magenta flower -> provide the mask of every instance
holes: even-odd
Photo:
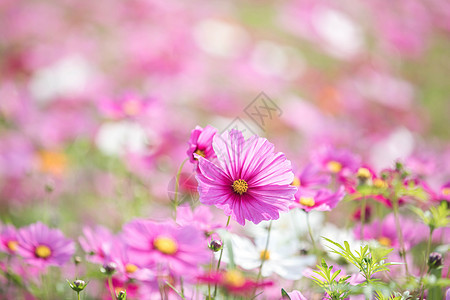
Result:
[[[354,229],[354,234],[356,238],[367,240],[377,240],[381,245],[398,249],[400,246],[397,234],[394,215],[390,214],[382,221],[374,221],[373,223],[364,226],[363,237],[360,236],[361,229],[359,223]],[[428,228],[424,225],[402,217],[400,217],[399,220],[402,231],[405,246],[405,250],[409,250],[409,249],[427,238]]]
[[[329,175],[322,173],[320,169],[316,165],[312,164],[308,164],[304,169],[295,176],[292,185],[303,188],[308,188],[315,187],[324,186],[328,185],[331,179]]]
[[[208,159],[214,158],[216,155],[214,151],[212,146],[213,138],[216,134],[218,130],[213,127],[208,125],[203,129],[199,126],[192,130],[190,138],[188,143],[189,147],[187,151],[187,154],[189,158],[191,163],[195,163],[196,159],[193,154],[196,154],[205,158]]]
[[[291,300],[307,300],[307,299],[301,292],[297,290],[292,290],[294,291],[290,292],[287,293],[290,299]]]
[[[213,142],[214,150],[218,154],[219,166],[218,166],[198,155],[196,156],[199,160],[199,168],[196,177],[199,183],[198,189],[200,197],[200,202],[223,209],[226,215],[230,216],[240,224],[244,225],[246,219],[257,224],[264,220],[279,219],[279,211],[287,211],[297,189],[292,184],[294,176],[290,162],[282,152],[274,153],[274,146],[264,138],[254,136],[246,141],[240,131],[234,129],[229,132],[225,132],[222,136],[215,136]]]
[[[2,227],[0,233],[0,252],[5,252],[11,254],[15,254],[18,248],[17,233],[17,229],[13,226],[8,224],[8,225]]]
[[[308,212],[312,210],[323,211],[330,211],[335,208],[339,201],[341,201],[345,195],[344,187],[342,185],[335,193],[327,189],[323,189],[315,190],[299,188],[298,192],[295,195],[295,202],[291,203],[291,208],[298,207]]]
[[[193,226],[178,227],[174,224],[169,222],[159,223],[147,220],[137,219],[125,225],[123,229],[123,235],[125,243],[128,247],[128,255],[133,258],[133,261],[139,262],[139,267],[147,267],[151,268],[157,266],[160,272],[166,272],[170,271],[177,275],[186,275],[186,273],[195,273],[199,270],[200,265],[209,261],[210,255],[204,234]]]
[[[445,201],[450,202],[450,182],[445,183],[440,189],[438,194],[434,195],[433,199],[436,201]]]
[[[86,259],[91,262],[96,263],[102,264],[106,262],[109,258],[111,250],[113,246],[114,241],[115,237],[107,228],[101,226],[97,226],[93,229],[86,227],[83,228],[83,234],[85,235],[79,238],[79,242],[82,248],[88,255]]]
[[[176,223],[182,226],[191,225],[196,227],[201,230],[205,233],[208,234],[217,229],[223,227],[223,224],[218,223],[213,221],[213,215],[211,212],[209,207],[205,206],[198,206],[193,212],[189,205],[184,205],[177,208]]]
[[[119,236],[111,249],[110,254],[105,262],[114,262],[117,266],[117,274],[121,280],[135,279],[139,280],[148,281],[154,279],[154,275],[152,270],[146,269],[139,267],[139,261],[132,256],[129,252],[129,248],[124,242],[123,236]]]
[[[351,175],[358,170],[359,164],[360,166],[360,161],[358,157],[349,151],[345,149],[338,149],[331,147],[325,147],[320,150],[316,155],[315,159],[322,167],[326,172],[333,174],[337,174],[339,178],[346,177]]]
[[[99,107],[100,111],[108,117],[115,119],[120,119],[128,117],[134,117],[143,114],[149,107],[153,99],[147,99],[140,96],[134,93],[128,92],[123,95],[117,99],[109,99],[111,98],[100,99],[99,103]]]
[[[73,241],[64,237],[63,233],[57,229],[52,229],[41,223],[37,222],[19,230],[18,235],[18,246],[17,253],[24,258],[27,263],[40,267],[45,267],[50,265],[61,266],[70,260],[75,251],[75,245]]]

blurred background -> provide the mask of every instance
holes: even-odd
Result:
[[[68,0],[0,0],[0,215],[3,222],[13,222],[17,227],[41,219],[74,235],[80,232],[80,225],[102,224],[118,230],[125,221],[137,216],[163,217],[169,215],[174,176],[185,157],[190,133],[195,126],[213,125],[221,132],[231,127],[238,127],[267,138],[289,157],[295,168],[301,168],[321,146],[350,149],[378,169],[390,166],[399,157],[418,174],[430,176],[430,185],[439,186],[449,178],[450,150],[449,140],[450,90],[450,2],[445,0],[399,0],[387,3],[383,0],[368,0],[363,2],[318,0],[248,1]],[[194,168],[187,163],[184,168],[183,190],[195,192],[195,179],[189,175]]]

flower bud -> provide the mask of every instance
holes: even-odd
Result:
[[[116,263],[112,262],[109,263],[105,264],[100,268],[100,270],[101,272],[109,276],[110,276],[114,273],[117,268],[117,267]]]
[[[429,256],[428,261],[428,265],[430,269],[435,269],[443,265],[443,259],[441,254],[436,252],[432,252]]]
[[[82,291],[87,285],[87,283],[85,281],[77,279],[78,280],[74,280],[71,284],[68,280],[69,285],[71,288],[73,290],[78,293]]]
[[[223,245],[222,241],[217,239],[212,239],[214,240],[211,240],[208,246],[212,251],[216,252],[220,251],[223,247]]]
[[[117,299],[120,300],[126,300],[127,296],[126,292],[125,290],[121,290],[117,295]]]
[[[73,259],[73,261],[75,265],[79,265],[82,261],[81,257],[79,256],[75,256]]]
[[[363,167],[359,168],[357,172],[357,177],[360,185],[361,184],[365,184],[370,177],[371,179],[371,174],[369,170],[366,168]]]

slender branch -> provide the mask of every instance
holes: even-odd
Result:
[[[306,217],[307,223],[309,234],[313,247],[313,252],[316,252],[316,246],[315,241],[312,234],[312,230],[310,224],[309,216],[309,212],[306,212]]]
[[[220,252],[219,258],[217,266],[216,271],[219,271],[222,257],[224,249],[223,246]],[[213,296],[213,298],[215,298],[217,293],[217,282],[215,285]],[[226,227],[228,227],[230,222],[231,216],[229,216],[226,224]]]
[[[264,255],[262,255],[261,259],[261,263],[259,269],[258,275],[256,281],[258,282],[261,276],[262,270],[264,263],[266,260],[266,256],[268,249],[270,236],[272,224],[272,219],[269,224],[268,232],[267,237],[266,243],[264,251]]]
[[[116,298],[115,294],[112,280],[112,276],[108,276],[108,286],[110,291],[111,297],[111,299],[116,299]]]
[[[176,176],[175,191],[174,200],[174,204],[175,212],[176,212],[178,205],[178,196],[179,184],[181,173],[185,163],[187,162],[188,158],[186,158],[182,163],[179,168]]]
[[[405,267],[405,272],[407,276],[409,275],[408,266],[406,257],[406,253],[405,249],[404,240],[400,224],[398,212],[399,208],[398,203],[398,199],[395,199],[391,202],[393,202],[393,209],[395,220],[396,228],[401,250],[401,255],[404,261]]]

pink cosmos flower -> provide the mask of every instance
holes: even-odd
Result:
[[[243,134],[239,131],[234,129],[229,132],[225,132],[222,136],[215,136],[213,143],[214,150],[218,154],[219,166],[218,166],[198,155],[196,157],[199,161],[199,168],[196,177],[199,183],[198,189],[200,197],[200,202],[223,209],[226,215],[230,216],[240,224],[244,225],[246,219],[257,224],[264,220],[279,219],[279,211],[287,211],[290,203],[293,199],[297,188],[291,185],[294,178],[290,162],[282,152],[274,153],[274,146],[264,138],[254,136],[247,140],[244,139]]]
[[[306,300],[308,299],[304,296],[302,294],[300,291],[295,290],[291,292],[289,292],[287,293],[290,299],[291,300]]]
[[[312,190],[308,189],[304,189],[300,188],[298,192],[295,195],[295,202],[291,203],[291,207],[298,207],[308,212],[312,210],[323,211],[330,211],[335,208],[339,201],[341,201],[345,195],[344,187],[342,185],[335,193],[327,189]]]
[[[304,169],[295,176],[292,185],[303,188],[308,188],[322,186],[326,186],[330,181],[330,176],[321,172],[317,166],[313,164],[308,164]]]
[[[196,159],[194,156],[194,153],[205,158],[209,160],[210,159],[215,157],[216,155],[212,146],[213,138],[217,134],[217,129],[209,125],[203,129],[199,126],[192,130],[190,138],[188,143],[189,147],[187,151],[187,154],[189,158],[191,163],[195,163]]]
[[[267,281],[258,282],[246,277],[242,272],[236,269],[232,269],[224,272],[213,272],[200,276],[197,278],[200,282],[212,284],[216,284],[224,289],[228,293],[235,295],[244,296],[248,297],[253,293],[255,289],[259,287],[271,286],[273,282]]]
[[[123,226],[123,234],[125,242],[128,247],[128,254],[143,267],[152,267],[156,265],[161,272],[171,271],[176,275],[185,275],[188,273],[196,273],[199,269],[200,265],[209,261],[210,255],[204,235],[196,228],[192,226],[177,227],[175,224],[167,222],[161,223],[157,223],[149,220],[137,219]]]
[[[356,172],[360,164],[360,160],[356,155],[345,149],[337,149],[333,147],[325,147],[318,152],[314,158],[323,169],[329,173],[338,175],[338,178],[346,177]]]
[[[120,119],[128,117],[134,117],[139,115],[145,112],[149,107],[151,99],[146,99],[139,96],[133,93],[129,92],[117,99],[101,99],[99,104],[99,108],[102,113],[109,117],[113,119]]]
[[[433,195],[433,199],[436,201],[445,201],[450,202],[450,182],[448,182],[442,186],[441,187],[439,190],[439,193]]]
[[[184,205],[177,208],[177,212],[176,223],[182,226],[192,225],[203,231],[203,232],[207,234],[219,228],[221,228],[224,226],[221,224],[213,221],[213,215],[211,212],[209,207],[205,206],[199,206],[193,210],[187,205]]]
[[[113,246],[115,237],[107,228],[100,226],[96,226],[94,230],[88,227],[83,227],[83,234],[85,235],[79,238],[79,242],[83,250],[88,254],[86,259],[93,263],[97,263],[101,264],[105,263],[108,258],[109,260],[110,253]]]
[[[124,242],[123,236],[118,236],[115,240],[114,245],[111,249],[107,259],[105,262],[114,262],[117,266],[116,272],[115,276],[119,279],[125,281],[132,279],[136,279],[140,281],[153,281],[155,276],[153,270],[142,268],[141,269],[139,260],[135,259],[129,252],[129,248]]]
[[[355,237],[364,240],[377,240],[381,245],[398,249],[400,246],[397,234],[394,215],[391,214],[387,216],[381,221],[376,220],[371,224],[364,226],[363,237],[360,236],[361,228],[360,230],[360,224],[355,225],[354,231]],[[409,249],[427,238],[428,232],[428,228],[421,223],[417,223],[413,221],[400,216],[399,219],[405,246],[405,250]]]
[[[0,233],[0,252],[5,252],[11,254],[15,254],[18,248],[17,233],[17,229],[13,226],[8,224],[2,227]]]
[[[61,266],[70,260],[75,251],[75,245],[73,241],[64,237],[63,233],[57,229],[52,229],[41,223],[37,222],[19,230],[17,238],[18,238],[18,246],[17,253],[25,259],[25,261],[32,265],[40,267],[45,267],[51,265]]]

